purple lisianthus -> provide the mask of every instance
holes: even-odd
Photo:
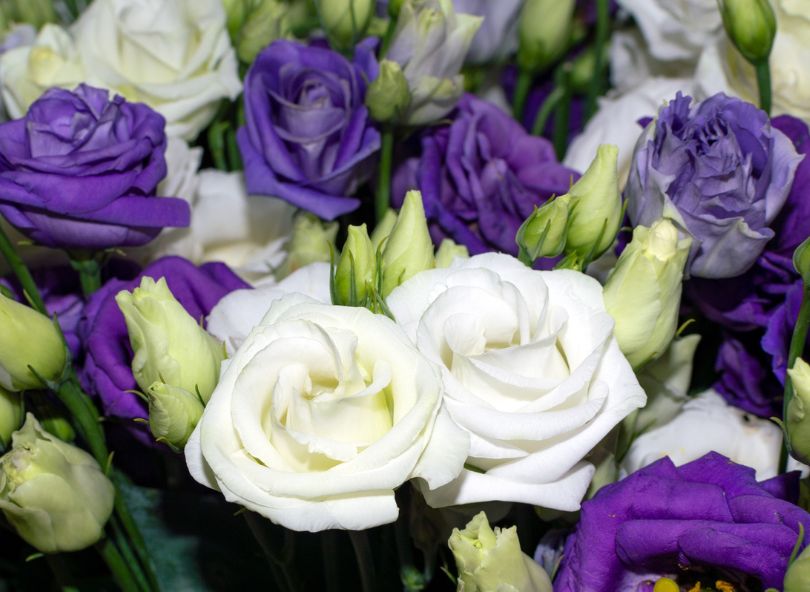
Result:
[[[354,63],[328,48],[311,46],[285,40],[275,41],[260,53],[247,74],[244,93],[246,125],[238,130],[237,139],[244,163],[246,184],[249,193],[280,198],[328,220],[358,208],[360,201],[350,195],[371,173],[370,160],[381,144],[379,133],[373,126],[364,102],[367,85],[376,77],[378,67],[373,51],[377,40],[369,39],[356,45]]]
[[[735,334],[727,333],[719,348],[714,368],[720,375],[714,387],[728,403],[755,415],[766,418],[781,415],[783,389],[772,370],[769,358],[762,350],[761,339],[762,331]]]
[[[649,225],[663,216],[674,218],[693,236],[689,265],[690,276],[706,278],[728,278],[742,274],[752,266],[774,234],[771,224],[780,212],[790,192],[795,171],[802,159],[787,136],[772,126],[766,114],[752,105],[721,93],[691,107],[691,98],[678,93],[677,97],[659,112],[656,121],[648,126],[636,148],[625,193],[628,201],[628,214],[633,225]]]
[[[783,386],[785,380],[790,343],[795,325],[797,321],[802,302],[803,284],[801,280],[797,280],[787,292],[784,302],[774,312],[770,318],[765,332],[762,338],[762,348],[771,358],[771,367],[774,374]]]
[[[642,589],[647,578],[661,576],[683,578],[698,575],[707,568],[722,570],[725,579],[736,579],[737,583],[757,581],[761,587],[781,587],[792,550],[799,536],[799,525],[810,529],[810,514],[792,503],[798,492],[798,473],[791,473],[757,483],[754,470],[713,452],[678,468],[666,457],[616,483],[605,487],[592,499],[583,503],[580,521],[566,543],[563,561],[553,589],[557,592],[606,592]]]
[[[519,124],[493,104],[467,94],[460,101],[450,124],[433,129],[422,138],[422,156],[407,160],[396,173],[393,185],[395,206],[400,203],[408,189],[418,188],[421,192],[432,236],[437,242],[446,236],[466,246],[472,254],[495,250],[516,254],[515,235],[520,225],[533,210],[553,195],[565,194],[578,174],[557,162],[552,145],[547,140],[528,134]]]
[[[185,200],[155,196],[156,187],[166,174],[164,119],[146,105],[128,102],[118,95],[110,99],[106,90],[80,85],[76,90],[50,89],[33,103],[23,118],[0,124],[0,213],[19,230],[41,245],[71,249],[97,249],[145,244],[167,226],[188,226],[190,216],[189,206]]]
[[[100,399],[105,415],[124,419],[143,418],[147,416],[145,403],[130,391],[138,388],[131,369],[133,354],[124,317],[115,300],[115,295],[122,290],[132,290],[139,285],[142,277],[165,278],[171,292],[190,315],[196,319],[203,319],[219,301],[223,297],[232,291],[249,287],[223,263],[207,263],[199,267],[182,258],[171,256],[162,258],[150,264],[135,278],[129,281],[114,279],[109,281],[91,297],[85,308],[82,330],[86,352],[84,365],[79,376],[86,391]]]

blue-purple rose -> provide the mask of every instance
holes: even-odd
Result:
[[[578,175],[558,162],[551,144],[546,139],[529,135],[522,126],[493,104],[468,94],[460,100],[451,123],[428,131],[422,139],[420,157],[407,160],[398,170],[394,180],[394,204],[399,206],[408,188],[421,190],[432,237],[437,243],[446,236],[467,247],[472,255],[493,250],[517,254],[515,235],[522,222],[540,205],[553,195],[565,194]]]
[[[81,84],[76,90],[50,89],[32,104],[24,118],[0,124],[0,213],[13,225],[36,242],[47,246],[71,249],[95,249],[141,245],[155,237],[164,227],[189,225],[190,208],[185,200],[155,196],[156,187],[166,174],[164,119],[146,105],[128,102],[118,95],[110,99],[108,91]]]
[[[237,139],[244,163],[246,184],[249,193],[280,198],[326,219],[331,219],[356,209],[361,202],[352,196],[355,190],[372,173],[371,160],[380,145],[380,135],[374,127],[364,103],[367,84],[376,77],[378,67],[373,51],[376,40],[370,39],[357,44],[353,63],[330,49],[281,40],[273,42],[258,55],[246,76],[244,94],[246,125],[238,130]]]
[[[782,209],[792,186],[795,171],[802,159],[787,136],[772,126],[766,114],[749,103],[720,93],[692,107],[691,98],[678,93],[677,97],[659,112],[657,119],[647,127],[636,148],[625,194],[628,201],[628,215],[633,225],[648,225],[664,215],[678,221],[693,238],[688,268],[691,276],[706,278],[728,278],[742,274],[752,266],[774,234],[770,225]]]
[[[567,541],[560,570],[554,585],[555,592],[610,592],[651,589],[650,583],[659,577],[676,578],[688,588],[709,568],[714,568],[734,584],[748,583],[750,589],[781,588],[792,550],[799,537],[800,525],[810,530],[810,514],[792,503],[798,492],[798,473],[784,474],[767,481],[757,482],[754,470],[713,452],[697,460],[676,468],[669,458],[665,458],[599,491],[595,497],[582,505],[581,517],[575,531]]]

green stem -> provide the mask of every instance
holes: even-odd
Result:
[[[101,287],[101,265],[99,259],[93,254],[88,255],[69,253],[71,266],[79,273],[81,287],[84,296],[87,298]]]
[[[392,165],[393,155],[394,132],[392,126],[386,126],[383,131],[382,138],[378,184],[375,200],[375,211],[376,221],[379,223],[390,206]]]
[[[110,569],[117,584],[125,592],[139,592],[139,588],[136,582],[131,578],[131,574],[126,563],[110,539],[104,539],[95,545],[98,552]]]
[[[605,51],[609,36],[610,26],[609,0],[596,0],[597,9],[596,30],[594,45],[595,57],[593,74],[587,91],[585,107],[585,122],[596,112],[597,98],[602,94],[604,79],[603,73],[606,64],[605,55]]]
[[[355,554],[361,579],[361,588],[363,592],[375,592],[376,590],[374,567],[375,565],[373,556],[369,542],[367,533],[364,531],[349,531],[350,538]]]
[[[117,545],[124,557],[127,564],[130,568],[141,589],[147,592],[160,589],[153,572],[149,563],[140,562],[133,552],[132,547],[139,548],[128,539],[126,530],[122,525],[120,517],[122,504],[125,509],[125,513],[129,515],[128,510],[121,499],[120,489],[116,488],[116,496],[114,502],[114,508],[116,513],[111,519],[110,523],[115,541]],[[147,570],[143,568],[142,564],[148,566]]]
[[[797,358],[803,354],[810,325],[810,286],[805,284],[803,288],[801,305],[790,343],[787,364],[788,369],[793,367]],[[783,410],[782,414],[783,424],[786,429],[788,416],[788,408],[794,394],[792,383],[790,376],[786,374],[783,404]],[[783,452],[780,458],[780,472],[786,471],[787,457],[790,451],[790,441],[785,433]]]
[[[513,98],[512,110],[513,118],[522,124],[524,110],[526,101],[532,85],[533,79],[532,73],[522,68],[518,72]]]
[[[759,95],[760,108],[770,115],[772,102],[771,76],[770,72],[769,61],[767,60],[755,65],[756,76],[757,80]]]
[[[555,87],[553,91],[547,96],[537,113],[531,131],[532,135],[539,136],[543,133],[549,118],[558,104],[563,98],[565,93],[561,87]]]
[[[0,226],[0,251],[8,263],[21,285],[24,291],[34,308],[40,312],[47,315],[45,306],[35,282],[28,269],[19,256],[10,240]]]
[[[385,32],[382,41],[379,54],[380,59],[384,59],[392,41],[394,33],[396,29],[397,19],[393,18],[390,18]]]
[[[556,154],[559,161],[563,160],[567,147],[570,119],[570,112],[572,95],[570,82],[571,74],[571,67],[569,63],[564,63],[555,71],[555,90],[560,89],[562,95],[556,107],[554,115],[554,119],[553,142]]]

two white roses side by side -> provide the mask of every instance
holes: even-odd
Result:
[[[397,519],[393,489],[414,478],[431,506],[443,506],[492,500],[517,501],[564,510],[577,510],[594,470],[583,458],[627,414],[645,403],[645,395],[612,335],[613,322],[605,310],[599,283],[583,274],[567,271],[537,272],[507,255],[485,254],[416,275],[392,293],[388,301],[397,323],[363,309],[338,307],[279,290],[266,315],[234,352],[185,452],[189,468],[198,481],[221,490],[226,497],[297,531],[335,528],[365,529]],[[238,293],[225,298],[213,315],[232,318],[242,298]],[[219,339],[235,341],[220,322]]]

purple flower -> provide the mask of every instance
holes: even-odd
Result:
[[[249,287],[223,263],[208,263],[198,267],[181,257],[165,257],[150,264],[135,278],[129,281],[117,279],[110,280],[98,291],[92,295],[85,308],[82,331],[85,343],[86,355],[80,377],[87,392],[100,398],[105,415],[127,419],[147,417],[145,403],[130,391],[139,388],[130,370],[133,355],[124,318],[113,297],[121,290],[131,290],[138,286],[142,277],[146,276],[158,279],[163,276],[173,294],[194,319],[204,319],[221,298],[232,291]]]
[[[376,40],[370,39],[356,45],[354,63],[328,48],[301,45],[290,41],[275,41],[260,53],[247,74],[244,93],[246,125],[238,130],[237,139],[244,163],[246,183],[249,193],[277,197],[329,220],[358,208],[360,201],[350,196],[371,173],[370,160],[380,146],[380,135],[373,126],[364,103],[367,84],[376,77],[378,67],[373,51]]]
[[[783,302],[774,312],[771,316],[762,339],[762,348],[771,358],[771,368],[779,383],[783,385],[785,380],[790,343],[795,325],[798,318],[802,301],[803,285],[801,280],[797,280],[789,289]]]
[[[190,214],[189,205],[182,199],[155,197],[156,185],[166,175],[164,119],[146,105],[128,102],[118,95],[109,100],[108,91],[80,85],[75,91],[51,88],[32,104],[24,118],[0,124],[0,213],[12,224],[35,241],[47,246],[74,249],[100,249],[112,247],[141,245],[152,239],[166,226],[188,226]]]
[[[701,569],[714,568],[740,580],[756,578],[763,589],[770,586],[780,588],[801,523],[806,531],[810,528],[810,514],[787,500],[798,493],[798,473],[790,473],[758,484],[753,469],[737,464],[714,452],[678,468],[667,457],[603,489],[592,499],[582,504],[581,520],[567,542],[563,561],[553,589],[557,592],[609,592],[628,589],[630,583],[638,584],[641,575],[658,574],[665,576],[699,574]]]
[[[408,189],[417,188],[421,190],[432,236],[436,242],[447,236],[467,246],[472,255],[493,250],[516,254],[515,235],[520,225],[533,209],[553,195],[565,194],[578,174],[556,161],[553,148],[547,140],[529,134],[514,120],[494,105],[467,94],[460,101],[451,124],[433,129],[422,138],[422,152],[420,157],[407,160],[397,172],[393,184],[395,206],[400,203]]]
[[[803,157],[798,155],[789,138],[772,126],[766,114],[752,105],[720,93],[690,108],[691,98],[678,93],[677,97],[659,112],[657,120],[649,126],[637,145],[625,194],[628,200],[628,214],[633,225],[649,225],[662,216],[674,217],[693,237],[689,266],[691,276],[707,278],[728,278],[742,274],[752,266],[774,234],[770,225],[779,213],[789,194],[797,166]]]
[[[714,387],[728,403],[755,415],[766,418],[774,416],[781,416],[782,396],[783,388],[772,371],[769,358],[762,350],[761,339],[762,331],[737,334],[727,334],[719,349],[714,369],[719,373],[719,378]]]

